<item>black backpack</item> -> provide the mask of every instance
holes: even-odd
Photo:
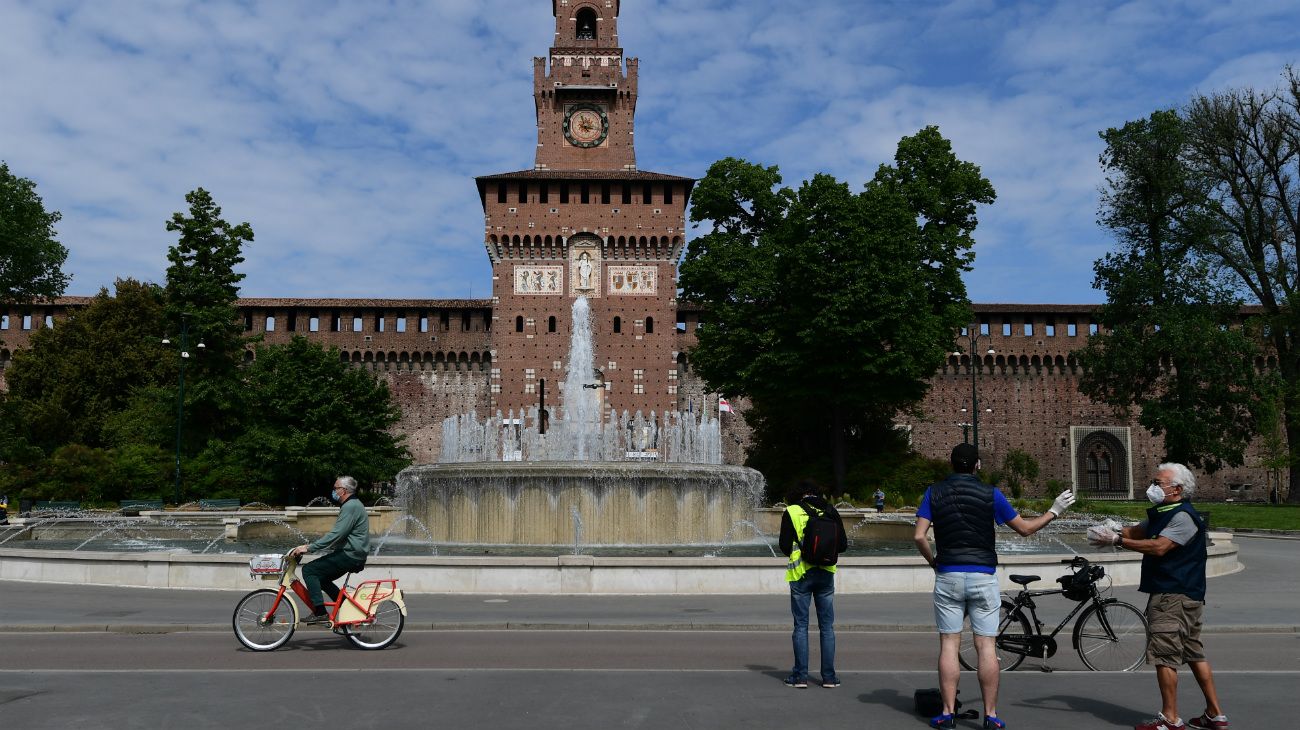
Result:
[[[808,520],[805,526],[800,549],[802,561],[815,566],[832,566],[837,563],[839,552],[840,528],[839,522],[830,513],[817,509],[805,501],[800,505],[808,515]]]

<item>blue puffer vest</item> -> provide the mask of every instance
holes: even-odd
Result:
[[[1172,505],[1159,505],[1147,510],[1148,523],[1146,533],[1148,539],[1158,537],[1175,515],[1185,512],[1191,517],[1197,528],[1196,535],[1185,544],[1174,548],[1162,556],[1143,555],[1139,591],[1149,593],[1171,593],[1182,594],[1195,601],[1203,601],[1206,590],[1207,539],[1205,521],[1187,501],[1183,500]]]
[[[952,473],[945,480],[930,486],[930,507],[937,551],[936,563],[945,566],[979,566],[996,567],[998,561],[995,549],[993,487],[982,482],[972,474]]]

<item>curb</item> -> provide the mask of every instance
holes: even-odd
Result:
[[[519,622],[453,623],[407,622],[405,631],[660,631],[785,632],[790,630],[790,624],[668,623],[642,623],[612,624],[587,622],[557,623]],[[32,624],[0,624],[0,633],[107,633],[142,635],[154,634],[231,632],[229,623],[215,624],[115,624],[76,624],[54,625]],[[934,633],[935,627],[931,624],[836,624],[836,631],[843,632],[883,633]],[[1300,634],[1300,625],[1244,625],[1240,626],[1204,626],[1201,632],[1207,634],[1234,634],[1253,633],[1276,634]],[[317,627],[299,627],[298,630],[312,630]]]

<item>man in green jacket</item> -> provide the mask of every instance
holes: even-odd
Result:
[[[369,550],[369,524],[367,511],[356,497],[357,481],[349,476],[341,476],[334,482],[331,498],[340,505],[339,515],[331,531],[314,542],[293,548],[292,555],[299,556],[328,549],[333,551],[305,565],[302,572],[314,609],[314,614],[304,620],[305,624],[329,623],[322,591],[333,601],[337,600],[339,589],[332,581],[348,573],[357,571],[364,567]]]

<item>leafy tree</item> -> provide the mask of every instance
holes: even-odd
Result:
[[[1225,465],[1240,465],[1255,429],[1267,383],[1257,375],[1252,364],[1258,348],[1246,332],[1226,326],[1236,318],[1241,303],[1203,252],[1216,233],[1208,214],[1207,185],[1187,164],[1187,126],[1175,111],[1162,111],[1101,134],[1107,145],[1100,161],[1107,173],[1099,220],[1117,238],[1117,250],[1095,263],[1096,287],[1107,292],[1107,301],[1097,316],[1103,328],[1078,354],[1085,371],[1079,389],[1094,400],[1112,406],[1121,417],[1129,418],[1136,409],[1139,423],[1154,434],[1164,436],[1166,459],[1196,465],[1212,472]]]
[[[60,270],[68,254],[66,248],[56,241],[54,226],[62,216],[57,211],[47,212],[31,180],[13,175],[6,163],[0,161],[0,304],[12,304],[61,295],[70,278]]]
[[[1277,356],[1277,372],[1281,386],[1282,420],[1289,451],[1289,503],[1300,503],[1300,355],[1295,337],[1300,333],[1300,263],[1297,258],[1300,241],[1300,72],[1287,67],[1281,88],[1265,92],[1243,89],[1195,97],[1185,111],[1189,164],[1194,175],[1205,183],[1209,200],[1206,208],[1214,231],[1199,247],[1200,253],[1227,276],[1234,287],[1263,311],[1256,319],[1259,333]]]
[[[242,247],[253,240],[253,230],[247,222],[232,226],[221,217],[221,209],[206,190],[198,188],[186,195],[188,216],[177,211],[166,224],[166,230],[180,234],[177,243],[169,248],[167,257],[170,264],[166,273],[166,319],[169,333],[178,345],[182,327],[188,327],[188,347],[197,354],[197,342],[205,344],[200,356],[188,359],[186,385],[185,424],[191,451],[198,449],[211,438],[228,436],[236,430],[238,416],[234,385],[248,340],[243,337],[237,306],[239,283],[245,276],[234,269],[243,262]]]
[[[1013,448],[1008,451],[1004,457],[1002,468],[1002,475],[1014,498],[1020,498],[1023,493],[1024,486],[1031,483],[1038,478],[1040,469],[1037,460],[1027,452],[1021,449]]]
[[[704,304],[709,316],[692,356],[692,364],[714,391],[752,398],[757,454],[790,454],[794,460],[831,464],[836,492],[843,492],[849,451],[871,452],[901,409],[913,408],[924,396],[929,378],[951,348],[954,333],[970,314],[961,272],[970,268],[975,204],[993,202],[994,190],[975,165],[958,160],[935,127],[901,140],[893,166],[883,165],[861,193],[822,173],[793,190],[781,186],[779,171],[728,157],[714,164],[695,190],[691,221],[712,223],[712,230],[692,241],[681,268],[682,297]]]
[[[268,501],[290,501],[318,493],[336,476],[349,473],[363,483],[390,479],[411,461],[405,448],[389,429],[401,418],[384,382],[341,361],[337,349],[326,349],[298,335],[288,344],[257,348],[255,359],[241,375],[244,428],[230,441],[212,441],[191,470],[199,482],[207,478],[212,493],[263,488],[258,498]]]
[[[158,286],[127,279],[116,281],[113,296],[105,288],[86,306],[56,327],[39,329],[33,333],[30,347],[17,352],[6,375],[11,397],[24,411],[25,437],[48,451],[65,444],[78,443],[95,448],[108,445],[104,424],[113,414],[124,409],[140,388],[169,382],[174,376],[174,358],[159,342],[163,324],[163,292]]]

